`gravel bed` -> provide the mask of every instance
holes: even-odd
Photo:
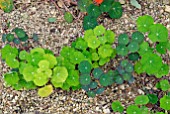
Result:
[[[113,86],[107,88],[107,90],[101,95],[97,96],[94,98],[88,98],[84,91],[80,90],[76,91],[63,91],[60,89],[55,89],[52,95],[46,98],[40,98],[37,94],[37,90],[30,90],[16,91],[9,87],[5,87],[3,80],[3,74],[10,70],[3,61],[0,61],[0,114],[65,114],[104,114],[102,113],[111,114],[115,114],[111,109],[111,105],[112,101],[117,100],[121,101],[126,108],[130,104],[132,104],[135,97],[140,94],[144,94],[144,92],[159,92],[154,86],[158,79],[144,75],[135,75],[135,79],[136,81],[132,84],[125,83],[122,85],[113,84]],[[16,7],[15,10],[8,14],[0,11],[0,26],[2,25],[2,28],[0,27],[0,37],[2,34],[6,26],[6,22],[3,20],[9,20],[11,23],[10,28],[5,31],[10,32],[14,27],[20,27],[24,29],[31,39],[33,33],[37,33],[39,37],[39,42],[37,43],[32,41],[32,39],[29,40],[29,47],[41,47],[50,49],[54,51],[55,55],[58,55],[62,46],[68,45],[78,37],[83,35],[82,23],[82,19],[78,20],[74,20],[74,22],[70,24],[66,23],[63,18],[53,4],[49,2],[40,0],[22,0],[22,2],[19,0],[15,0]],[[137,9],[130,5],[128,1],[120,0],[123,4],[123,10],[124,8],[123,16],[119,19],[115,20],[107,18],[103,15],[98,19],[99,23],[103,25],[108,29],[112,30],[118,35],[125,32],[130,35],[133,31],[136,31],[136,21],[137,17],[146,14],[150,15],[154,17],[155,21],[163,24],[167,27],[170,33],[170,12],[165,11],[166,6],[170,6],[170,0],[164,0],[160,2],[159,0],[147,0],[149,1],[140,0],[140,4],[142,5],[142,10]],[[77,15],[77,8],[74,6],[70,6],[69,9],[76,17]],[[57,21],[53,23],[49,23],[48,20],[49,17],[56,17]],[[170,65],[170,54],[164,55],[165,62],[168,62]],[[115,64],[115,60],[114,60],[105,66],[107,68]],[[0,39],[0,47],[6,45]],[[159,108],[156,106],[151,106],[152,110]],[[64,12],[63,7],[60,11]]]

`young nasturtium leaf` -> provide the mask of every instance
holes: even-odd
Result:
[[[5,81],[8,85],[12,85],[17,84],[19,80],[19,76],[18,76],[17,72],[10,72],[12,73],[8,73],[4,75],[4,79]]]
[[[93,29],[98,25],[97,19],[93,17],[89,16],[85,16],[83,20],[83,26],[84,30]]]
[[[91,90],[87,92],[87,95],[90,97],[95,97],[95,95],[96,95],[94,91]]]
[[[149,114],[149,111],[148,107],[144,106],[141,106],[140,109],[142,113],[143,114]]]
[[[23,29],[19,28],[15,28],[14,30],[13,28],[13,32],[15,32],[19,39],[21,39],[25,37],[26,35],[25,31]]]
[[[61,88],[63,90],[69,91],[70,89],[70,85],[66,82],[64,82]]]
[[[41,86],[45,85],[48,81],[48,76],[41,72],[37,73],[35,73],[33,81],[35,85],[40,86]]]
[[[35,53],[31,54],[29,57],[28,55],[27,61],[32,64],[32,65],[37,66],[39,62],[43,59],[43,55],[39,53]]]
[[[112,53],[113,53],[113,49],[111,45],[107,44],[100,46],[98,50],[98,53],[101,58],[104,58],[111,57]]]
[[[112,106],[111,106],[113,111],[116,112],[120,112],[121,114],[124,110],[124,107],[122,105],[120,101],[114,101],[113,103],[112,101]]]
[[[12,42],[14,38],[14,34],[9,33],[9,34],[6,35],[6,40],[7,38],[8,42]]]
[[[148,103],[149,101],[149,100],[148,96],[144,95],[140,95],[136,97],[134,101],[135,101],[135,104],[140,105],[144,105]]]
[[[101,44],[104,45],[107,41],[107,40],[105,36],[99,36],[98,38]]]
[[[89,92],[89,85],[82,85],[81,88],[87,92],[88,90]]]
[[[14,58],[18,56],[18,49],[14,47],[15,48],[12,47],[8,44],[4,46],[1,50],[1,55],[2,59],[6,60],[4,59],[9,58],[10,55],[16,56]]]
[[[91,90],[92,89],[95,89],[97,87],[98,83],[94,81],[92,82],[91,82],[89,86]]]
[[[163,91],[168,91],[166,90],[170,89],[170,85],[168,80],[161,80],[160,82],[160,86]]]
[[[80,52],[79,51],[75,51],[75,53],[74,51],[70,57],[70,62],[74,64],[80,64],[81,61],[85,60],[85,59],[84,55]]]
[[[75,48],[83,51],[87,49],[88,46],[86,41],[84,39],[80,38],[79,37],[76,41],[76,43]]]
[[[14,68],[18,68],[19,66],[19,61],[16,59],[14,54],[7,56],[6,59],[6,63],[9,67]]]
[[[99,79],[100,77],[103,73],[102,69],[98,68],[94,68],[93,72],[92,73],[95,79]]]
[[[6,39],[7,34],[2,34],[2,42],[4,42],[8,39]]]
[[[153,50],[151,49],[148,43],[149,42],[142,42],[144,43],[140,44],[139,51],[138,51],[141,56],[147,53],[150,53],[151,51],[151,54]]]
[[[88,43],[88,47],[93,48],[91,49],[95,49],[99,47],[100,46],[100,42],[95,36],[91,36],[87,43]]]
[[[166,95],[164,95],[160,100],[160,107],[165,110],[170,110],[170,97]]]
[[[109,11],[109,16],[112,18],[117,19],[121,17],[122,15],[122,11],[123,13],[122,8],[122,7],[120,3],[121,2],[113,2],[110,10]]]
[[[32,37],[35,42],[37,42],[39,38],[37,34],[35,33],[34,32]]]
[[[168,29],[164,26],[161,24],[155,24],[151,26],[149,30],[151,31],[149,32],[148,37],[154,42],[158,42],[156,41],[161,42],[166,42],[168,39]]]
[[[45,53],[44,49],[39,47],[37,47],[33,49],[30,51],[31,54],[38,53],[42,55],[46,54]]]
[[[99,61],[99,65],[101,66],[105,64],[110,61],[110,58],[108,57],[106,58],[101,58]]]
[[[116,47],[116,51],[118,55],[122,56],[126,56],[128,53],[128,48],[124,45],[119,45]]]
[[[91,29],[87,30],[84,32],[84,39],[87,43],[91,37],[91,36],[95,36],[94,33],[95,32]]]
[[[160,42],[160,43],[156,45],[156,49],[158,53],[159,52],[161,54],[166,54],[167,42]]]
[[[50,63],[46,60],[41,60],[38,64],[39,68],[43,70],[49,69],[49,65]]]
[[[139,47],[138,43],[134,41],[130,42],[128,46],[128,50],[131,52],[135,52],[138,51]]]
[[[105,88],[99,88],[97,89],[96,90],[96,94],[102,94],[100,93],[104,92]]]
[[[133,72],[133,68],[134,69],[132,64],[130,63],[129,62],[125,68],[125,71],[130,73]]]
[[[90,4],[87,9],[88,16],[89,15],[93,17],[96,18],[101,14],[100,8],[97,6],[93,4]]]
[[[137,31],[135,32],[133,32],[132,37],[132,41],[134,41],[140,44],[144,41],[144,36],[141,32]]]
[[[73,53],[76,51],[72,48],[67,46],[64,47],[63,46],[60,52],[61,56],[65,58],[66,59],[70,60],[70,56],[74,54]]]
[[[81,74],[79,80],[80,80],[80,84],[83,85],[89,85],[91,82],[91,76],[88,74]]]
[[[20,52],[19,55],[19,59],[22,60],[26,60],[28,58],[29,54],[29,53],[24,50]]]
[[[142,113],[139,107],[135,105],[129,105],[126,110],[126,113],[129,114],[142,114]]]
[[[73,21],[73,15],[69,12],[65,12],[64,14],[64,18],[67,23],[72,23]]]
[[[107,1],[109,0],[104,0],[100,6],[101,13],[102,12],[109,12],[109,10],[110,10],[112,6],[112,2]]]
[[[109,84],[110,79],[108,75],[106,74],[102,74],[100,77],[99,81],[102,86],[108,86]]]
[[[156,54],[151,53],[147,53],[143,55],[141,61],[140,61],[142,65],[143,70],[147,73],[149,74],[153,74],[157,73],[160,69],[162,65],[162,58]]]
[[[148,32],[150,27],[150,26],[154,24],[154,20],[151,16],[147,15],[142,16],[138,17],[137,22],[136,20],[137,24],[138,31],[143,32]]]
[[[90,73],[92,68],[92,66],[89,62],[85,60],[85,61],[80,62],[80,64],[78,66],[79,71],[83,74],[86,73]]]
[[[61,83],[65,82],[68,76],[68,72],[66,68],[64,67],[56,66],[58,67],[56,67],[53,69],[52,82],[57,83]]]
[[[68,71],[69,74],[70,72],[70,71],[75,69],[75,65],[71,63],[67,60],[64,60],[62,65],[65,66]]]
[[[49,62],[49,68],[53,68],[57,63],[56,57],[54,55],[50,54],[45,54],[44,53],[43,58]]]
[[[169,66],[167,64],[163,64],[159,71],[154,75],[158,78],[161,78],[163,76],[168,75],[169,71]]]
[[[67,78],[66,81],[69,86],[75,86],[79,85],[79,72],[76,70],[71,70],[70,73],[69,73]]]
[[[121,67],[125,68],[128,64],[129,63],[128,60],[122,60],[120,64],[121,66]]]
[[[26,65],[24,69],[23,70],[23,76],[26,81],[32,81],[34,78],[34,76],[37,70],[37,68],[31,65]]]
[[[123,45],[127,45],[129,42],[129,37],[125,32],[124,34],[120,34],[118,38],[118,43]]]
[[[112,44],[115,40],[115,34],[110,30],[106,30],[105,34],[104,35],[105,39],[106,38],[108,43]]]
[[[91,3],[92,5],[92,0],[78,0],[78,8],[79,8],[81,12],[86,12],[87,8]]]
[[[128,55],[128,59],[133,61],[137,61],[139,59],[139,55],[136,51],[135,53],[131,53]]]
[[[149,98],[149,102],[153,104],[156,104],[158,100],[158,97],[154,94],[147,94],[148,98]]]
[[[129,73],[123,73],[122,76],[125,81],[127,81],[131,79],[132,75]]]
[[[95,52],[93,52],[92,55],[92,60],[94,61],[98,61],[99,59],[99,55]]]
[[[123,84],[123,80],[124,81],[122,77],[120,75],[116,75],[115,78],[115,82],[118,84]]]
[[[38,90],[38,95],[41,97],[46,97],[50,95],[51,93],[52,95],[53,89],[52,85],[47,85],[39,89]]]
[[[93,31],[95,32],[93,33],[97,36],[100,36],[104,34],[106,30],[102,25],[98,25],[100,26],[96,26]]]
[[[20,44],[21,42],[18,38],[14,38],[13,40],[14,44]]]
[[[84,56],[86,59],[91,61],[92,59],[92,53],[91,53],[88,51],[84,51],[82,52]]]

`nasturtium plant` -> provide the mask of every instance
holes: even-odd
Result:
[[[80,84],[85,85],[89,85],[91,82],[91,76],[88,74],[84,74],[80,75]]]
[[[136,20],[137,24],[138,31],[143,32],[148,32],[150,28],[150,26],[154,24],[154,20],[151,16],[147,15],[142,16],[138,17],[137,22]]]
[[[51,85],[47,85],[39,89],[38,90],[38,95],[42,97],[46,97],[50,95],[51,93],[52,95],[53,90],[53,86]]]
[[[100,25],[94,28],[94,35],[99,36],[103,35],[105,33],[106,29],[101,25]]]
[[[87,9],[88,16],[89,15],[93,17],[96,18],[101,14],[100,8],[97,6],[93,4],[90,4]]]
[[[7,85],[13,85],[18,83],[19,79],[18,73],[16,72],[10,72],[12,73],[8,73],[4,75],[4,79]]]
[[[166,91],[169,89],[170,89],[170,85],[168,80],[162,80],[159,82],[161,90]]]
[[[161,77],[169,74],[169,68],[168,64],[163,64],[160,69],[155,75],[157,78],[161,78]]]
[[[128,48],[124,45],[119,45],[116,47],[116,51],[118,55],[122,56],[126,56],[128,53]]]
[[[122,7],[120,3],[121,2],[115,2],[111,4],[113,5],[112,6],[110,10],[109,11],[109,16],[112,18],[117,19],[121,17],[122,15],[123,10],[122,12]]]
[[[160,100],[160,107],[165,110],[170,110],[170,97],[166,95],[164,95]]]
[[[13,0],[1,0],[0,3],[0,7],[4,12],[8,13],[12,11],[14,7]]]
[[[100,57],[103,58],[111,57],[112,53],[113,53],[113,49],[111,45],[107,44],[104,44],[106,45],[101,45],[103,46],[99,47],[98,52]]]
[[[92,5],[92,0],[78,0],[78,8],[79,8],[81,12],[86,12],[87,8],[91,3]]]
[[[153,94],[147,94],[147,95],[149,99],[149,103],[156,104],[158,100],[158,99],[157,95]]]
[[[157,42],[166,42],[168,39],[168,29],[164,26],[161,24],[156,24],[152,25],[149,29],[149,34],[148,37],[152,40],[150,41]]]
[[[130,42],[128,46],[128,50],[131,52],[135,52],[138,51],[139,47],[138,43],[134,41]]]
[[[158,71],[159,71],[162,65],[162,58],[156,54],[151,53],[147,53],[143,55],[142,56],[142,60],[141,58],[140,62],[142,66],[142,68],[146,73],[151,74],[156,74],[157,72]]]
[[[148,103],[149,103],[149,99],[147,95],[140,95],[136,97],[134,101],[135,101],[135,104],[140,105],[144,105]]]
[[[127,45],[129,42],[129,37],[125,32],[124,34],[120,34],[118,38],[118,43],[123,45]]]
[[[86,11],[88,15],[84,17],[83,22],[83,26],[84,30],[93,29],[98,25],[97,18],[104,12],[108,13],[108,14],[111,18],[116,19],[120,18],[122,15],[122,11],[123,13],[122,7],[120,3],[121,2],[114,2],[114,0],[110,0],[102,1],[100,5],[91,4],[90,2],[91,0],[90,1],[86,0],[82,1],[84,0],[79,0],[78,2],[78,6],[80,10],[85,12]]]
[[[98,68],[94,68],[93,72],[92,73],[95,79],[99,79],[102,74],[105,73],[101,70],[103,69]]]
[[[64,18],[67,23],[72,23],[73,21],[73,17],[71,13],[69,12],[65,12],[64,14]]]
[[[160,42],[160,43],[156,45],[156,51],[160,53],[161,54],[166,54],[167,46],[167,42]]]
[[[120,112],[121,114],[124,110],[124,108],[121,103],[122,102],[117,101],[113,101],[115,102],[112,102],[112,106],[111,106],[113,111],[116,112]]]
[[[127,114],[142,114],[142,113],[139,107],[135,105],[129,105],[126,110]]]
[[[90,73],[92,68],[91,62],[90,64],[88,61],[84,61],[80,62],[80,64],[78,66],[80,72],[83,73]]]

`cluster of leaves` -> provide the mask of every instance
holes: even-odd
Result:
[[[14,89],[19,90],[24,89],[22,88],[29,89],[34,89],[37,87],[35,86],[43,87],[38,90],[38,94],[43,97],[47,96],[52,93],[52,89],[53,90],[51,85],[46,86],[46,84],[50,81],[54,86],[55,87],[61,87],[63,83],[64,83],[68,76],[68,73],[66,68],[62,66],[57,66],[57,62],[56,58],[51,51],[42,49],[43,48],[35,48],[30,51],[30,53],[26,52],[25,50],[23,51],[19,51],[15,48],[13,48],[9,45],[7,45],[1,50],[2,58],[2,59],[6,61],[7,65],[14,69],[11,72],[4,75],[4,79],[7,85],[12,86]],[[41,91],[45,91],[45,93],[43,92]]]
[[[113,43],[115,38],[115,34],[111,31],[110,30],[106,30],[102,25],[98,26],[92,30],[92,29],[85,31],[85,34],[83,38],[81,37],[76,39],[76,41],[72,42],[71,47],[66,46],[61,49],[61,56],[71,64],[74,64],[74,66],[78,65],[81,61],[86,60],[87,60],[91,63],[94,68],[100,66],[101,66],[110,61],[110,59],[115,57],[116,53],[115,49],[112,48],[112,43]]]
[[[83,22],[83,26],[84,30],[86,30],[95,28],[98,24],[97,19],[102,13],[108,13],[108,14],[111,18],[116,19],[120,18],[122,15],[122,7],[120,3],[121,2],[114,2],[114,0],[104,0],[99,6],[97,5],[92,4],[92,0],[79,0],[78,2],[78,6],[80,10],[80,11],[85,12],[87,12],[88,15],[84,17]]]
[[[119,35],[118,40],[118,46],[116,48],[117,54],[121,56],[126,56],[128,55],[129,60],[136,61],[139,59],[139,55],[138,50],[139,50],[139,46],[144,40],[144,36],[141,32],[137,31],[135,33],[134,31],[131,37],[131,40],[129,37],[126,33],[122,34]]]
[[[26,42],[28,40],[28,36],[24,30],[20,28],[16,28],[11,31],[15,33],[16,34],[11,33],[5,34],[2,35],[2,39],[4,43],[6,41],[9,42],[13,42],[15,44],[19,44],[22,42],[20,41]]]
[[[96,94],[101,94],[105,89],[105,87],[112,85],[114,81],[114,72],[111,70],[106,73],[103,72],[102,69],[98,68],[94,68],[94,70],[91,63],[87,61],[82,61],[78,66],[78,68],[81,74],[80,76],[80,80],[81,88],[85,90],[87,93],[89,97],[95,97]]]
[[[13,0],[0,0],[0,7],[4,12],[8,13],[12,11],[14,7]]]
[[[133,74],[132,74],[134,70],[134,66],[131,64],[133,63],[131,63],[127,60],[122,60],[121,62],[115,71],[115,75],[114,79],[115,77],[115,81],[117,84],[121,84],[125,81],[129,81],[127,82],[132,83],[134,80]]]
[[[170,89],[170,85],[168,80],[164,79],[164,80],[159,81],[156,85],[157,88],[163,90],[161,91],[166,91]]]
[[[168,31],[166,27],[161,24],[154,24],[154,20],[151,16],[145,15],[140,17],[137,20],[137,25],[138,31],[143,32],[148,32],[148,36],[151,42],[151,44],[150,44],[147,42],[141,42],[143,43],[139,46],[139,50],[138,53],[139,53],[141,57],[140,61],[136,62],[135,67],[135,71],[139,74],[144,72],[150,75],[154,75],[158,78],[160,78],[163,76],[167,75],[169,72],[169,67],[167,64],[163,63],[163,61],[160,55],[161,54],[166,54],[166,50],[170,50],[170,42],[168,39]],[[156,48],[155,46],[156,44]]]
[[[165,113],[163,112],[157,112],[149,111],[148,107],[145,106],[150,103],[152,104],[156,104],[158,102],[158,98],[157,95],[153,94],[148,94],[146,95],[141,95],[137,96],[134,100],[135,104],[132,104],[127,107],[126,112],[127,114],[167,114],[167,111],[170,110],[170,96],[166,95],[165,95],[161,98],[160,99],[160,108],[164,109],[165,111]],[[119,101],[116,101],[112,103],[112,108],[114,112],[118,112],[122,113],[124,111],[124,107],[122,105]]]

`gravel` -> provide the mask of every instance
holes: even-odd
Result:
[[[2,76],[0,78],[0,113],[7,114],[104,114],[102,113],[111,114],[109,113],[115,114],[111,109],[111,105],[112,101],[118,100],[122,102],[123,106],[127,107],[130,104],[132,104],[135,97],[140,94],[144,94],[144,92],[149,91],[150,93],[159,91],[153,87],[157,81],[154,77],[143,75],[135,75],[135,83],[131,84],[125,83],[121,85],[114,84],[106,90],[103,94],[98,96],[94,98],[88,98],[84,91],[81,90],[77,91],[63,91],[60,89],[55,89],[52,95],[46,98],[40,98],[37,94],[37,90],[30,90],[16,91],[9,87],[5,87],[3,80],[3,74],[9,71],[9,69],[3,61],[0,61],[0,72]],[[0,36],[4,32],[5,28],[8,33],[10,31],[16,27],[20,27],[24,29],[28,34],[30,38],[29,43],[29,48],[37,47],[37,46],[50,49],[54,51],[55,55],[58,55],[60,50],[63,45],[68,45],[78,37],[82,36],[84,32],[82,28],[82,19],[78,20],[74,20],[74,22],[70,24],[66,23],[63,18],[53,4],[46,1],[36,0],[22,0],[22,2],[15,0],[15,10],[10,13],[3,13],[3,11],[0,11],[0,25],[2,25],[0,32]],[[150,15],[155,18],[155,22],[164,24],[170,32],[170,13],[166,11],[166,7],[170,5],[169,0],[163,0],[160,2],[159,0],[147,1],[140,0],[140,3],[143,9],[137,9],[130,5],[128,1],[120,1],[125,2],[123,6],[124,11],[123,16],[119,19],[115,20],[107,18],[102,16],[98,19],[99,23],[103,25],[108,29],[114,31],[117,35],[125,32],[129,34],[136,30],[136,25],[135,21],[137,17],[146,14]],[[32,33],[37,33],[39,37],[39,43],[32,42]],[[69,9],[76,17],[78,15],[76,6],[70,6]],[[53,23],[49,23],[48,20],[49,17],[56,17],[57,21]],[[3,20],[9,20],[11,23],[10,28],[7,29],[6,28],[7,23]],[[0,47],[5,45],[0,39]],[[105,66],[114,65],[113,61]],[[165,58],[169,58],[170,54],[163,57]],[[152,111],[157,108],[152,107]],[[63,7],[60,11],[64,12]],[[22,45],[19,46],[22,47]]]

